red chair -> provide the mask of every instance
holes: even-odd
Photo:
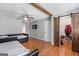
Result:
[[[71,25],[66,25],[65,27],[65,31],[66,37],[71,38],[70,33],[71,35],[72,29]]]

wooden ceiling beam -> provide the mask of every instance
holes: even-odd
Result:
[[[50,16],[52,16],[52,13],[51,13],[45,8],[39,4],[37,3],[30,3],[30,4],[43,12],[49,15]]]

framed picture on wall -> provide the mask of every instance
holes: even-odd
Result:
[[[32,29],[37,29],[37,24],[33,24],[35,25],[32,25]]]

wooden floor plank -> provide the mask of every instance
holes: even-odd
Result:
[[[30,38],[28,42],[23,43],[23,45],[24,47],[29,49],[32,50],[38,48],[40,53],[39,52],[39,56],[79,56],[79,53],[72,51],[72,47],[70,43],[69,42],[65,42],[64,45],[63,45],[60,47],[54,46],[52,45],[48,42],[41,40],[36,39],[34,38]]]

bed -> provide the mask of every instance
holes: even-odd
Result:
[[[0,38],[4,38],[11,37],[17,37],[19,42],[24,43],[24,42],[28,42],[29,34],[22,33],[18,33],[16,34],[8,34],[0,35]]]
[[[37,56],[39,52],[38,51],[37,49],[36,49],[32,51],[31,51],[28,49],[27,49],[23,46],[21,44],[17,39],[17,37],[9,37],[11,38],[6,38],[0,39],[0,56]]]

